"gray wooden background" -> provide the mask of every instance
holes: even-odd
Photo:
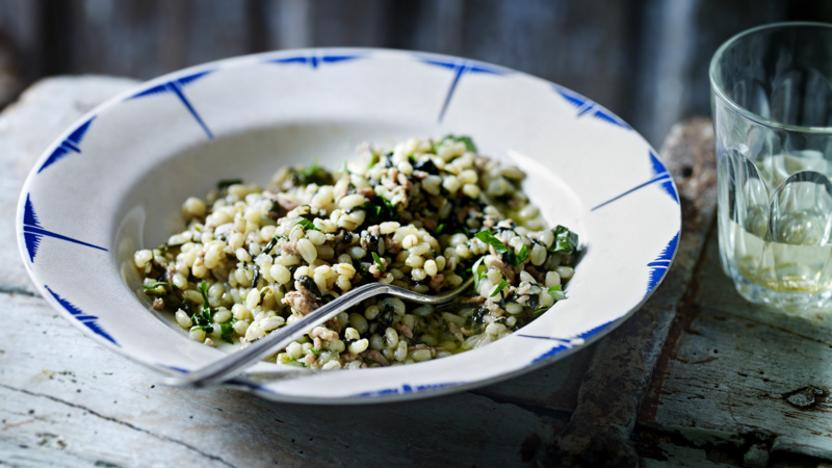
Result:
[[[314,46],[372,46],[417,49],[465,56],[493,62],[541,76],[580,91],[621,115],[657,146],[672,123],[687,115],[709,113],[707,63],[715,48],[733,33],[757,24],[785,20],[832,21],[832,1],[717,0],[219,0],[0,0],[0,106],[13,100],[19,91],[42,75],[98,73],[146,79],[185,66],[229,56],[274,49]]]

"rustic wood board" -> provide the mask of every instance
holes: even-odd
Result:
[[[832,383],[832,338],[824,316],[802,316],[751,305],[740,298],[719,265],[716,235],[712,234],[701,268],[694,283],[696,288],[675,327],[653,382],[652,394],[642,409],[640,422],[679,436],[693,446],[733,445],[736,451],[756,450],[768,455],[784,452],[832,460],[832,402],[827,400]]]
[[[316,465],[398,463],[407,464],[468,462],[479,465],[531,463],[542,459],[574,405],[575,397],[591,348],[527,375],[472,392],[415,402],[361,407],[323,407],[275,404],[236,390],[218,389],[195,391],[154,386],[160,376],[101,348],[64,320],[35,293],[25,273],[17,249],[13,224],[21,182],[41,151],[58,133],[97,103],[131,85],[133,81],[99,77],[53,78],[37,84],[0,116],[0,218],[0,296],[8,323],[16,324],[0,348],[0,460],[22,465],[115,463],[120,465],[200,463],[215,465],[311,464]],[[453,435],[438,438],[437,433]]]
[[[376,460],[407,465],[423,463],[452,463],[463,459],[479,465],[492,463],[513,464],[533,460],[538,447],[551,443],[559,423],[557,417],[543,416],[513,404],[497,402],[485,396],[468,393],[413,402],[373,406],[334,407],[276,404],[237,390],[215,389],[195,391],[156,386],[157,374],[125,360],[85,338],[39,298],[17,294],[5,300],[7,319],[29,333],[17,335],[0,346],[0,459],[18,463],[54,460],[115,463],[121,465],[181,465],[198,462],[211,466],[247,466],[309,463],[322,466],[363,464]],[[453,436],[444,440],[436,437],[437,430]]]

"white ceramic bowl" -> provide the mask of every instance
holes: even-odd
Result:
[[[608,333],[645,301],[666,273],[675,254],[680,228],[680,206],[671,177],[647,142],[619,118],[587,98],[550,82],[494,65],[453,57],[402,51],[367,49],[311,49],[268,53],[219,61],[166,75],[112,99],[86,115],[48,148],[26,180],[20,199],[16,226],[21,253],[31,278],[49,302],[72,323],[110,349],[161,372],[184,372],[219,358],[224,351],[193,342],[170,319],[150,310],[130,261],[134,250],[158,244],[182,226],[179,206],[188,195],[206,193],[221,179],[235,177],[265,183],[280,166],[318,162],[336,168],[361,141],[388,142],[412,136],[438,137],[448,133],[472,135],[483,154],[518,163],[529,175],[524,188],[551,224],[563,224],[578,232],[586,252],[567,288],[568,297],[524,328],[491,345],[447,358],[392,368],[316,372],[261,362],[245,376],[232,383],[274,400],[319,403],[370,402],[433,395],[484,385],[556,360]]]

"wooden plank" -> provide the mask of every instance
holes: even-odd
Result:
[[[549,416],[541,416],[513,404],[497,402],[484,396],[467,393],[421,401],[372,406],[335,407],[276,404],[236,390],[216,389],[196,391],[154,385],[160,376],[109,352],[84,336],[38,298],[18,295],[4,295],[6,321],[27,332],[9,335],[0,348],[0,456],[4,460],[46,460],[60,450],[60,460],[93,463],[98,460],[127,465],[173,465],[201,463],[211,466],[259,466],[268,464],[361,465],[383,462],[411,466],[465,462],[478,465],[533,463],[552,442],[559,421]],[[439,432],[453,437],[436,437]]]
[[[538,411],[546,410],[559,412],[565,419],[574,410],[577,402],[579,389],[586,371],[589,366],[597,345],[592,346],[574,353],[561,360],[526,374],[473,391],[498,401],[511,402]]]
[[[769,308],[750,305],[737,294],[731,282],[721,271],[716,233],[712,230],[690,290],[680,305],[678,321],[674,325],[639,417],[639,424],[673,435],[675,445],[719,451],[723,457],[733,457],[733,463],[762,466],[768,463],[796,461],[795,457],[828,458],[832,455],[829,435],[832,419],[826,399],[832,374],[825,370],[823,363],[831,357],[832,341],[829,337],[830,322],[827,316],[812,314],[785,314]]]
[[[704,266],[698,276],[698,289],[694,302],[685,311],[665,360],[657,371],[650,397],[641,414],[641,422],[677,432],[686,438],[699,439],[706,437],[731,440],[738,448],[747,445],[749,439],[759,440],[767,451],[793,453],[832,460],[832,403],[827,399],[832,385],[832,370],[828,365],[832,357],[832,343],[828,324],[807,321],[796,316],[748,304],[741,299],[719,268],[716,235],[710,241]]]
[[[678,343],[668,369],[664,373],[657,401],[644,418],[666,428],[672,428],[686,434],[704,432],[720,436],[736,436],[741,446],[743,433],[764,433],[770,450],[785,450],[832,459],[832,406],[826,400],[832,380],[832,372],[827,364],[832,357],[832,344],[813,341],[766,325],[703,308],[699,316],[690,323],[689,330]]]
[[[722,468],[733,467],[742,464],[742,460],[726,456],[724,460],[714,459],[714,454],[709,450],[693,447],[686,445],[679,445],[671,441],[659,443],[651,446],[649,455],[643,455],[640,459],[640,465],[644,468]],[[746,466],[756,466],[750,464]]]
[[[686,291],[702,252],[715,206],[715,178],[713,174],[713,133],[710,121],[706,119],[695,119],[674,126],[661,152],[679,188],[684,222],[675,261],[662,285],[642,309],[600,343],[579,391],[577,405],[566,430],[559,440],[559,452],[572,463],[584,465],[629,465],[638,463],[638,456],[630,437],[636,422],[639,405],[649,386],[650,380],[676,313],[676,307]]]

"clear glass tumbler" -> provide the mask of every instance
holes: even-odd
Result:
[[[718,49],[711,62],[710,73],[718,171],[718,219],[720,254],[723,268],[733,281],[741,295],[752,302],[768,304],[786,310],[802,310],[832,308],[832,127],[832,25],[819,23],[778,23],[748,30],[730,39]]]

